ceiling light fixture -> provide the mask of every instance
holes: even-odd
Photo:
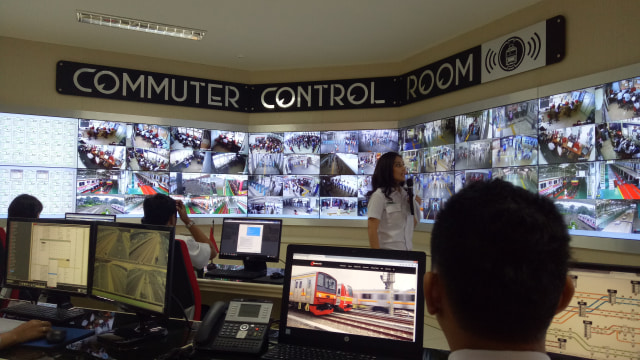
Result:
[[[201,40],[207,32],[204,30],[195,29],[146,21],[96,13],[89,12],[81,10],[77,10],[77,18],[79,22],[89,24],[113,27],[122,29],[139,31],[162,35],[170,36],[194,40]]]

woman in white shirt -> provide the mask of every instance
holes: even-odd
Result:
[[[378,160],[372,178],[372,189],[367,195],[369,199],[368,204],[368,235],[371,248],[403,250],[412,250],[412,238],[414,228],[418,221],[417,216],[411,214],[409,201],[414,201],[414,209],[418,209],[415,199],[419,202],[421,198],[410,199],[407,191],[403,188],[407,171],[402,158],[397,152],[389,152],[382,155]],[[415,215],[419,211],[414,211]]]

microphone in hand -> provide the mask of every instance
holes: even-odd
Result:
[[[410,178],[406,180],[407,189],[409,200],[410,209],[411,215],[414,215],[414,209],[413,196],[414,198],[413,189],[413,179],[411,176]]]

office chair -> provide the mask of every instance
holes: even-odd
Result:
[[[190,320],[200,321],[201,315],[201,295],[194,268],[193,268],[186,243],[182,240],[176,239],[174,243],[173,269],[172,280],[172,290],[171,317],[184,318],[183,311]]]
[[[4,259],[4,255],[6,251],[6,233],[4,229],[0,226],[0,259]],[[6,295],[8,295],[9,299],[19,299],[19,289],[6,289],[10,292]],[[4,308],[8,306],[10,300],[3,300],[0,304],[0,308]],[[0,267],[0,276],[6,276],[6,274],[2,274],[2,270]]]

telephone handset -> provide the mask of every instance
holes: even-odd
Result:
[[[212,305],[205,316],[194,338],[194,348],[198,350],[253,354],[259,354],[266,350],[268,331],[271,312],[273,305],[270,301],[254,300],[232,300],[227,307],[226,303],[219,301]]]

